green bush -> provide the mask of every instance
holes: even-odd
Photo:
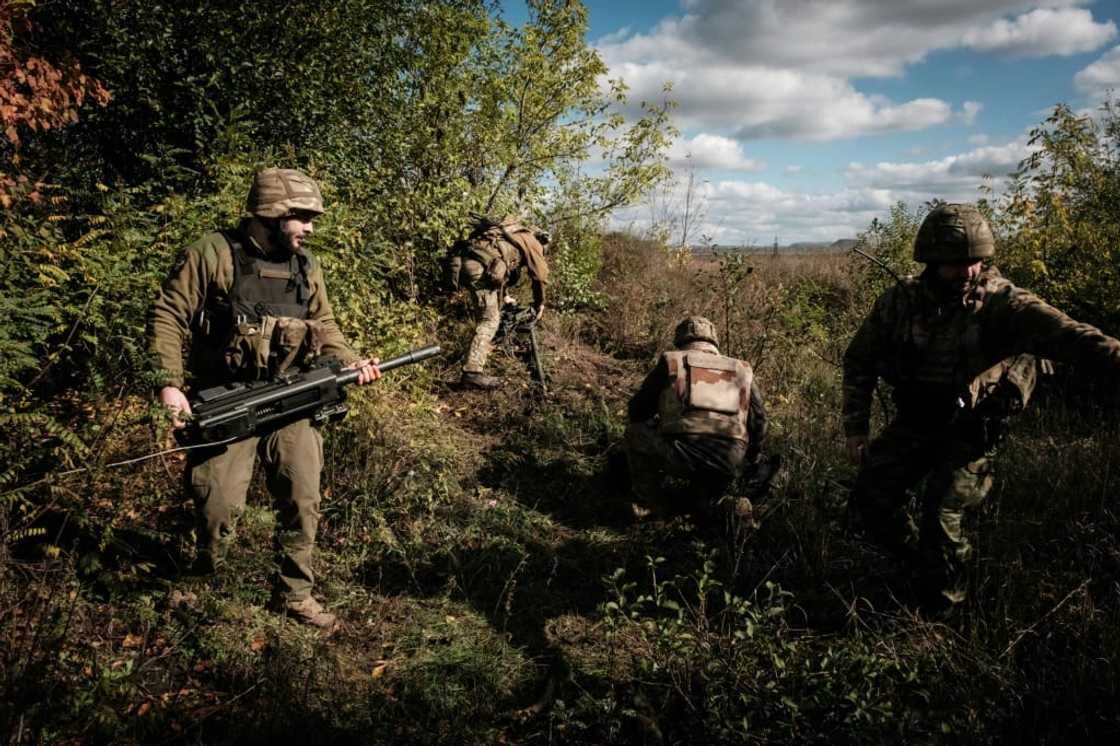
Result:
[[[995,218],[999,241],[996,263],[1008,276],[1079,319],[1113,330],[1120,329],[1120,153],[1120,115],[1111,101],[1103,105],[1099,119],[1078,115],[1067,106],[1059,104],[1045,122],[1031,132],[1030,144],[1036,149],[1017,170],[1010,190],[998,203]]]

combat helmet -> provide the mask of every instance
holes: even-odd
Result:
[[[994,236],[987,221],[977,208],[970,204],[947,203],[934,208],[926,217],[919,228],[914,244],[914,260],[923,263],[966,263],[992,257],[995,252]]]
[[[301,211],[322,214],[324,210],[321,192],[316,182],[301,171],[294,169],[269,168],[255,173],[246,203],[246,210],[253,215],[262,218],[279,218],[287,216],[296,211]]]
[[[708,342],[718,347],[718,335],[714,324],[706,318],[701,316],[690,316],[681,321],[677,326],[674,333],[674,345],[679,349],[691,342],[700,341]]]

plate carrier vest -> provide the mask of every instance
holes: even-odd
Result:
[[[666,435],[707,435],[748,441],[747,423],[753,374],[749,364],[734,358],[697,350],[676,350],[664,352],[662,356],[668,368],[669,383],[661,394],[658,407],[660,418],[659,432]]]

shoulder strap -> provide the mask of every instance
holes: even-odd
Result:
[[[236,307],[241,295],[241,290],[243,282],[243,278],[247,272],[252,273],[252,261],[245,253],[243,243],[233,231],[222,231],[230,250],[233,270],[232,282],[229,293],[229,306],[230,322],[232,326],[238,323]]]
[[[292,278],[289,283],[295,283],[298,277],[297,298],[297,302],[301,304],[308,303],[310,295],[310,282],[309,278],[311,261],[311,257],[305,252],[301,250],[293,253],[290,259],[290,268]]]

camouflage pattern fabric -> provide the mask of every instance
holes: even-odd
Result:
[[[875,541],[919,566],[926,593],[957,603],[965,597],[959,573],[971,550],[962,525],[966,513],[981,503],[992,485],[991,444],[977,433],[989,397],[1006,396],[1008,386],[1017,389],[1011,398],[1020,410],[1028,400],[1035,381],[1035,356],[1072,363],[1085,373],[1120,371],[1120,342],[1088,324],[1079,323],[1003,278],[993,267],[983,271],[974,287],[961,298],[948,298],[935,292],[931,271],[891,288],[880,297],[852,340],[844,357],[844,429],[847,436],[867,436],[873,393],[879,379],[889,384],[899,415],[869,447],[850,500]],[[906,491],[924,479],[918,525],[905,513]]]
[[[301,420],[260,438],[251,438],[220,448],[190,452],[185,479],[198,513],[199,568],[221,563],[244,505],[256,459],[259,455],[278,514],[274,542],[279,561],[275,583],[278,595],[292,601],[309,600],[314,579],[311,560],[319,520],[320,482],[323,459],[321,436],[308,420]],[[230,242],[222,232],[212,232],[187,248],[164,282],[149,317],[151,352],[163,375],[163,385],[183,388],[186,370],[194,376],[193,384],[226,384],[232,375],[221,343],[204,333],[205,311],[230,298],[235,272]],[[308,293],[307,320],[267,336],[285,353],[277,359],[277,364],[291,363],[306,346],[311,354],[316,348],[347,366],[359,359],[345,341],[335,321],[319,263],[306,254]],[[246,219],[235,231],[244,250],[266,256],[268,251],[250,235],[255,225]],[[307,197],[287,181],[285,186],[293,200]]]
[[[874,388],[880,379],[889,384],[900,410],[920,409],[931,422],[951,415],[958,405],[971,410],[984,398],[988,385],[1002,376],[1010,360],[1023,353],[1072,364],[1085,373],[1113,374],[1120,369],[1120,342],[1088,324],[1078,322],[1002,277],[994,267],[984,270],[974,288],[962,298],[947,302],[936,295],[926,275],[908,279],[884,292],[851,341],[844,357],[843,396],[844,431],[848,435],[867,435]]]
[[[753,380],[753,373],[749,365],[740,360],[720,355],[716,347],[709,342],[689,342],[684,350],[663,352],[659,366],[664,365],[668,375],[668,381],[659,398],[660,431],[665,435],[682,434],[697,434],[717,436],[748,441],[749,402]]]
[[[464,287],[470,291],[476,322],[475,332],[463,368],[464,373],[482,374],[492,348],[492,340],[500,325],[500,306],[506,285],[516,285],[519,267],[525,267],[531,280],[534,307],[541,308],[545,301],[545,288],[550,273],[542,245],[532,230],[525,228],[515,218],[507,216],[500,221],[484,220],[478,224],[469,239],[452,247],[452,255],[449,267],[458,268],[456,277],[449,284],[456,289]]]
[[[933,430],[895,420],[872,442],[853,491],[853,506],[861,517],[870,537],[917,572],[921,588],[932,596],[942,595],[944,602],[958,603],[966,597],[964,571],[972,550],[964,528],[966,513],[978,507],[989,494],[993,481],[992,453],[985,452],[983,445],[963,433],[957,423]],[[925,482],[917,503],[917,523],[909,510],[910,492],[924,478]]]
[[[695,437],[665,438],[651,422],[631,422],[625,433],[623,443],[631,478],[631,487],[636,499],[659,510],[675,508],[690,509],[698,507],[704,508],[718,500],[727,490],[741,471],[746,452],[746,442],[738,440],[699,436]],[[688,482],[688,501],[692,504],[685,506],[670,506],[671,495],[665,488],[666,476]]]
[[[477,324],[463,369],[466,372],[482,373],[484,369],[493,345],[492,341],[500,325],[500,307],[499,288],[494,287],[486,276],[485,267],[476,259],[463,258],[459,284],[470,291]]]
[[[995,255],[995,241],[988,222],[974,205],[953,203],[947,203],[934,208],[923,221],[914,242],[913,258],[920,263],[950,263],[989,258]]]
[[[709,341],[688,341],[680,350],[664,352],[628,404],[629,422],[623,442],[635,498],[656,508],[674,508],[705,513],[723,496],[748,462],[756,459],[766,434],[766,415],[761,395],[746,362],[720,355],[717,347]],[[665,489],[667,477],[686,481],[688,505],[669,506],[672,493]],[[689,375],[689,357],[697,369],[695,377]],[[703,405],[695,409],[688,403]]]
[[[246,203],[246,211],[256,216],[264,218],[280,218],[297,211],[322,214],[324,209],[321,193],[317,183],[301,171],[294,169],[268,168],[255,174]]]

